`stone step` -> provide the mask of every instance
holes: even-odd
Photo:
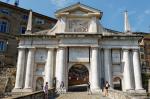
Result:
[[[110,99],[110,98],[102,96],[101,94],[96,94],[88,95],[87,92],[69,92],[65,94],[61,94],[56,97],[56,99]]]

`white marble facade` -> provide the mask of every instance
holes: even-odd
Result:
[[[70,68],[74,65],[79,64],[84,65],[88,69],[89,73],[89,81],[91,84],[91,89],[94,93],[101,89],[102,77],[106,81],[108,81],[112,89],[115,87],[113,82],[115,78],[119,78],[121,81],[122,91],[138,90],[142,90],[141,73],[139,55],[139,51],[138,40],[142,37],[134,33],[128,32],[119,32],[104,28],[100,23],[100,19],[102,18],[102,13],[101,11],[79,3],[78,3],[71,6],[58,10],[55,14],[58,20],[55,26],[51,29],[46,30],[34,33],[31,32],[32,28],[32,18],[32,12],[30,12],[30,15],[27,29],[26,34],[22,35],[18,37],[20,41],[18,49],[18,56],[17,71],[15,87],[13,91],[18,92],[22,91],[27,92],[36,91],[37,87],[39,90],[39,85],[37,85],[38,82],[43,86],[39,80],[39,79],[43,79],[43,82],[48,82],[50,89],[53,85],[52,83],[55,76],[57,80],[57,87],[59,87],[61,81],[64,81],[66,90],[68,89],[68,72]]]

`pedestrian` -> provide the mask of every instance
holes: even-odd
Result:
[[[56,77],[54,77],[53,79],[53,83],[54,93],[56,89]]]
[[[48,83],[47,81],[43,89],[44,93],[44,95],[45,99],[48,99]]]
[[[91,91],[90,88],[90,82],[88,82],[87,85],[87,89],[88,95],[93,93]]]
[[[104,96],[108,96],[108,89],[110,86],[107,80],[104,87]]]
[[[104,91],[105,83],[104,78],[101,78],[101,87],[103,93]]]
[[[63,93],[64,89],[64,83],[65,82],[61,81],[60,88],[60,93]]]

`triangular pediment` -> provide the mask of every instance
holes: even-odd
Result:
[[[101,18],[102,12],[100,10],[90,7],[86,5],[80,3],[76,3],[76,4],[70,6],[59,10],[55,12],[56,15],[61,14],[67,13],[71,14],[75,13],[73,14],[89,14],[87,13],[99,14]]]
[[[87,11],[83,11],[79,9],[77,9],[75,10],[70,12],[70,14],[87,14],[88,12]]]

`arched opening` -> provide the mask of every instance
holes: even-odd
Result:
[[[88,82],[89,82],[89,72],[87,68],[83,65],[79,64],[75,64],[77,65],[73,65],[69,70],[68,77],[68,87],[69,85],[68,90],[71,91],[86,91],[86,87]]]
[[[114,89],[118,90],[122,90],[122,82],[120,78],[121,77],[115,77],[113,80]]]
[[[43,85],[44,81],[42,77],[38,77],[36,81],[36,91],[43,90]]]

